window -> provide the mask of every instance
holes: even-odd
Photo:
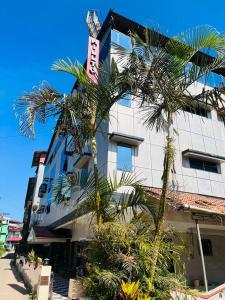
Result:
[[[131,39],[130,37],[115,30],[112,30],[111,33],[111,39],[112,43],[113,43],[117,44],[126,49],[130,50],[131,48]]]
[[[80,185],[80,187],[83,189],[84,188],[87,182],[88,178],[88,165],[86,166],[85,167],[81,169]]]
[[[51,171],[50,176],[49,182],[48,195],[47,201],[48,205],[51,205],[53,192],[54,185],[55,173],[56,169],[56,165],[54,165]]]
[[[105,61],[105,60],[107,57],[109,52],[110,46],[110,39],[111,37],[110,32],[106,35],[108,36],[104,39],[106,40],[103,40],[99,56],[100,63],[101,62]]]
[[[203,255],[206,256],[213,256],[212,248],[212,244],[210,239],[201,239],[202,245]]]
[[[131,107],[131,96],[130,95],[126,95],[126,96],[119,100],[118,103],[119,104],[123,106],[130,107]]]
[[[58,139],[53,150],[51,155],[49,159],[47,164],[49,165],[53,162],[52,161],[60,147],[64,139],[62,135],[60,135],[59,134]]]
[[[187,112],[198,115],[202,117],[211,118],[211,112],[205,108],[200,106],[198,106],[194,108],[194,107],[187,106],[182,109],[186,112]]]
[[[117,146],[117,169],[122,171],[131,172],[132,170],[132,146],[131,146],[127,144],[118,143]]]
[[[195,158],[189,158],[190,168],[201,170],[202,170],[215,173],[219,173],[218,168],[218,167],[217,163],[209,161],[197,159]]]

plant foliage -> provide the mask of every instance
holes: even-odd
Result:
[[[177,245],[165,236],[160,245],[159,259],[157,263],[156,273],[153,282],[150,278],[151,259],[153,248],[153,234],[150,224],[144,219],[138,219],[129,224],[114,222],[105,223],[95,228],[95,238],[90,244],[86,251],[87,261],[87,271],[88,275],[84,278],[87,294],[96,299],[108,300],[121,299],[147,299],[171,299],[170,293],[172,289],[185,287],[185,282],[182,276],[183,272],[183,265],[180,259],[180,254],[184,251],[184,247],[178,242],[178,237],[176,237]],[[176,267],[176,273],[169,272],[172,262]],[[166,235],[174,239],[174,234],[168,231]]]

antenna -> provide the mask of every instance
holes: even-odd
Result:
[[[89,33],[92,37],[96,38],[101,28],[101,24],[95,10],[88,10],[86,19],[86,23],[88,27]]]

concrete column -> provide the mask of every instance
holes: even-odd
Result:
[[[206,272],[205,263],[203,251],[202,246],[202,244],[201,237],[199,224],[197,219],[196,221],[196,225],[197,233],[198,238],[199,246],[200,253],[202,266],[204,281],[205,289],[207,293],[208,291],[208,284]]]
[[[49,298],[49,292],[51,277],[51,266],[42,266],[41,270],[41,274],[40,274],[38,287],[37,292],[37,299],[40,300],[48,300]]]

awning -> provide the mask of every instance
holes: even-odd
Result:
[[[18,242],[23,239],[22,238],[22,237],[8,237],[7,240],[9,242]]]
[[[54,230],[50,230],[46,227],[40,226],[36,226],[32,228],[28,237],[28,243],[33,244],[43,244],[55,242],[66,242],[66,240],[71,238],[71,234],[69,230],[63,229]]]
[[[83,169],[81,168],[91,159],[92,155],[91,153],[85,152],[76,160],[75,164],[74,162],[74,167],[75,167],[79,169]]]
[[[113,133],[109,134],[109,139],[115,142],[117,142],[126,143],[130,145],[137,146],[144,141],[144,138],[130,135],[120,133],[116,132],[111,132]]]
[[[188,149],[182,152],[182,153],[184,157],[189,157],[201,159],[207,159],[208,161],[219,162],[225,162],[225,157],[214,155],[212,154],[199,151],[190,149]]]

